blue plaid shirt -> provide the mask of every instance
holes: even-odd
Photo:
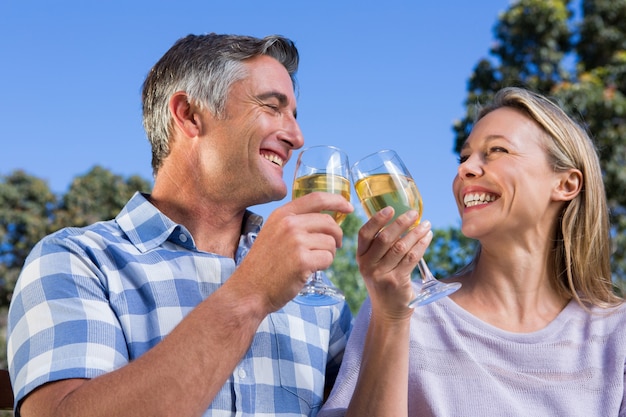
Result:
[[[93,378],[121,367],[140,356],[158,343],[196,306],[224,283],[247,253],[262,224],[261,217],[248,212],[235,259],[199,251],[189,231],[162,214],[141,194],[136,193],[114,220],[102,222],[83,228],[66,228],[43,239],[29,255],[17,284],[9,311],[8,342],[9,365],[17,402],[34,389],[48,382],[70,378]],[[213,416],[315,416],[323,400],[324,386],[336,377],[352,321],[350,312],[345,302],[329,307],[309,307],[290,302],[282,309],[267,316],[258,329],[251,346],[204,415]]]

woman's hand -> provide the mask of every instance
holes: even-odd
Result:
[[[413,309],[407,306],[413,296],[413,291],[411,281],[411,274],[430,243],[432,239],[431,225],[427,220],[409,230],[417,219],[418,215],[417,211],[409,211],[400,216],[392,223],[385,226],[393,217],[394,212],[392,207],[387,207],[374,215],[359,231],[358,239],[357,262],[370,296],[374,314],[381,314],[389,319],[397,319],[410,317]]]

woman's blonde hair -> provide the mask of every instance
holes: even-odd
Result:
[[[554,237],[553,258],[556,289],[564,296],[575,299],[582,305],[587,303],[602,307],[615,306],[623,301],[614,291],[611,277],[610,256],[609,217],[601,169],[596,150],[586,131],[557,105],[543,96],[522,88],[508,87],[497,92],[491,104],[481,109],[477,117],[477,121],[494,110],[504,107],[514,108],[522,112],[537,123],[547,135],[545,143],[547,153],[556,173],[575,168],[582,173],[583,181],[580,193],[572,200],[566,203],[561,214],[560,224]]]

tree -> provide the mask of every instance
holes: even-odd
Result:
[[[614,276],[623,290],[626,279],[626,23],[626,0],[588,0],[582,2],[583,17],[580,27],[580,39],[575,48],[579,57],[578,66],[579,80],[578,84],[565,84],[556,92],[571,110],[579,113],[581,120],[592,133],[598,148],[603,170],[609,208],[611,212],[612,232],[614,246],[612,267]]]
[[[591,133],[597,147],[603,171],[611,218],[614,250],[612,261],[613,276],[616,282],[626,283],[626,75],[626,0],[582,0],[580,4],[581,18],[577,20],[568,0],[517,0],[501,16],[494,28],[496,43],[490,51],[492,59],[483,59],[478,62],[468,82],[467,111],[463,119],[454,124],[455,150],[458,154],[462,144],[471,130],[476,113],[476,104],[489,101],[495,92],[504,86],[519,85],[535,90],[556,100]]]

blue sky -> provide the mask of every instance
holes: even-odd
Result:
[[[452,123],[463,116],[467,81],[477,60],[486,57],[494,40],[492,30],[500,12],[509,7],[509,0],[451,0],[443,2],[424,0],[353,1],[349,0],[268,1],[78,0],[0,0],[0,78],[2,85],[0,96],[0,176],[19,168],[48,182],[53,191],[64,194],[73,178],[98,164],[122,176],[137,174],[151,180],[150,149],[141,124],[140,88],[147,71],[177,39],[190,33],[235,33],[259,36],[278,33],[294,40],[300,52],[298,117],[307,145],[331,144],[345,149],[352,162],[381,148],[393,148],[403,157],[424,198],[424,216],[436,227],[458,226],[459,219],[450,186],[458,165],[453,149]],[[295,156],[285,170],[285,181],[291,183]],[[281,202],[254,209],[265,216]]]

